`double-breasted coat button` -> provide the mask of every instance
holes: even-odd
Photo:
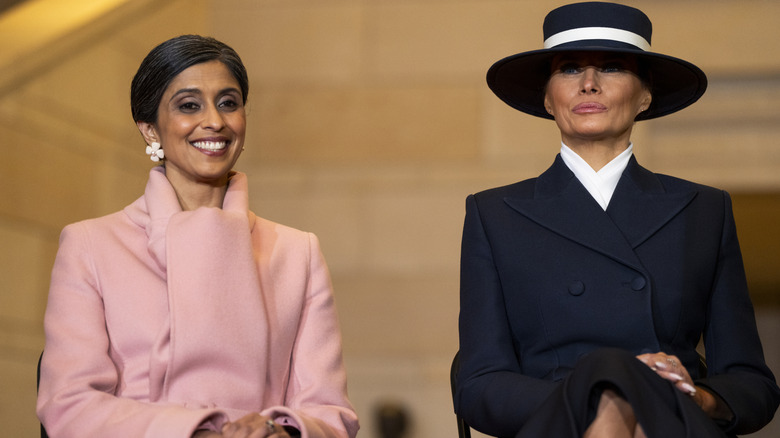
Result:
[[[645,278],[640,276],[633,279],[631,283],[631,288],[635,291],[639,291],[643,289],[646,285],[646,281]]]
[[[570,294],[574,296],[578,296],[584,293],[585,287],[584,283],[580,281],[573,281],[573,282],[569,284],[568,290]]]

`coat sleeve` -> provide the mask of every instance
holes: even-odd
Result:
[[[459,324],[460,342],[460,369],[457,376],[457,389],[454,402],[456,411],[474,428],[488,434],[498,436],[513,436],[529,416],[553,390],[559,384],[525,376],[521,372],[522,357],[516,355],[504,302],[502,285],[495,263],[490,241],[486,233],[476,198],[472,195],[467,198],[461,253],[460,306]]]
[[[330,276],[316,236],[308,232],[309,263],[305,302],[292,353],[291,370],[285,405],[267,409],[262,413],[277,419],[280,423],[293,426],[301,430],[302,438],[313,437],[354,438],[359,428],[357,416],[347,397],[346,375],[342,357],[342,343]]]
[[[735,415],[734,421],[726,427],[728,433],[745,434],[754,432],[770,422],[780,402],[780,391],[771,372],[765,364],[763,352],[756,325],[753,307],[750,298],[729,195],[723,191],[724,209],[722,235],[717,267],[708,308],[704,338],[709,376],[695,382],[716,392],[729,406]]]
[[[110,341],[106,331],[106,323],[99,278],[95,270],[89,243],[88,226],[83,222],[65,227],[60,239],[60,247],[54,264],[44,324],[46,344],[42,360],[40,386],[37,403],[37,413],[49,435],[60,438],[101,436],[162,438],[189,437],[202,423],[219,427],[227,418],[217,410],[197,409],[148,403],[114,396],[119,382],[117,367],[109,356]]]

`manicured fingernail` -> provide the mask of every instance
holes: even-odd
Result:
[[[683,380],[683,377],[681,375],[674,373],[669,373],[669,376],[674,379],[674,380],[679,381]]]
[[[690,395],[694,395],[696,392],[697,391],[696,388],[688,383],[682,383],[682,385],[683,389],[687,391]]]
[[[667,364],[665,362],[657,361],[656,360],[655,364],[657,368],[661,369],[665,369],[667,368]]]

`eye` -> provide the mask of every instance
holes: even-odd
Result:
[[[581,66],[577,64],[572,62],[562,64],[559,68],[559,71],[564,74],[577,74],[581,72],[582,70]]]
[[[600,69],[603,73],[616,73],[621,72],[625,70],[625,66],[620,63],[616,62],[608,62],[603,65]]]
[[[221,101],[218,103],[219,108],[227,110],[234,110],[239,107],[239,104],[235,99],[231,98],[226,98]]]
[[[200,105],[195,102],[183,102],[178,107],[180,111],[185,112],[190,112],[188,113],[194,112],[200,109]]]

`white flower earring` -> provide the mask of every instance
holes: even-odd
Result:
[[[146,150],[146,155],[150,155],[150,159],[154,162],[157,162],[164,158],[164,152],[161,147],[160,143],[156,142],[152,142],[151,145],[147,145]]]

